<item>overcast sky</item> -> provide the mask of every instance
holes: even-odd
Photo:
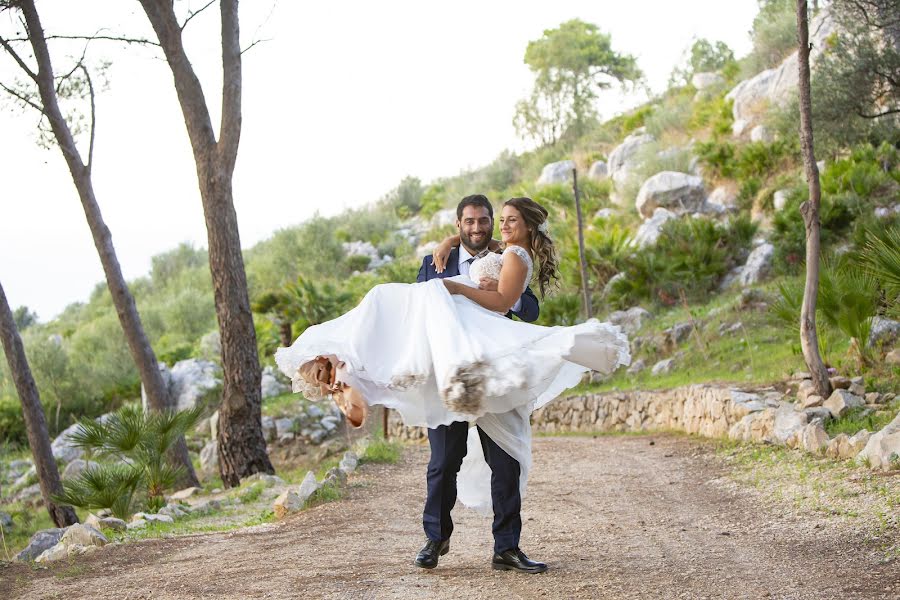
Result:
[[[488,163],[505,148],[522,149],[511,124],[515,102],[528,93],[533,79],[523,60],[526,43],[571,17],[589,21],[612,35],[614,49],[636,55],[653,92],[663,91],[669,75],[696,37],[725,41],[739,57],[750,50],[749,30],[757,7],[756,0],[531,1],[381,2],[244,1],[240,11],[243,43],[266,39],[243,56],[243,129],[235,180],[235,199],[243,247],[249,247],[281,228],[301,222],[316,212],[328,215],[376,200],[409,174],[427,181]],[[156,51],[95,41],[87,56],[95,61],[110,60],[109,88],[98,97],[98,122],[93,177],[96,194],[127,279],[148,273],[151,257],[184,242],[207,245],[192,155],[168,67]],[[58,149],[39,149],[35,134],[36,114],[13,110],[5,97],[0,104],[0,170],[0,281],[12,306],[28,305],[46,322],[71,302],[84,301],[103,275],[80,202]],[[85,34],[105,29],[153,37],[137,1],[84,1],[44,0],[37,2],[47,34]],[[217,124],[220,75],[217,7],[213,7],[188,25],[188,49]],[[609,93],[601,97],[597,108],[605,118],[646,99]],[[52,46],[58,71],[69,55],[81,53],[82,45]],[[11,61],[1,56],[0,77],[6,83],[19,76]],[[7,35],[16,25],[3,16],[0,31]],[[194,0],[177,5],[199,7],[206,3]]]

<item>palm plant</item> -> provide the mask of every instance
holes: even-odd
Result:
[[[154,511],[164,506],[164,493],[175,486],[182,474],[184,467],[170,460],[168,455],[177,440],[198,421],[202,410],[199,406],[190,410],[145,413],[140,407],[128,405],[100,421],[81,420],[77,430],[69,436],[72,443],[92,455],[114,461],[89,466],[75,478],[63,482],[63,493],[57,498],[59,502],[87,509],[110,509],[116,517],[125,518],[131,514],[138,500],[145,500],[148,509]]]
[[[820,280],[818,311],[828,325],[848,336],[850,340],[850,351],[855,354],[861,368],[869,364],[870,358],[866,344],[871,330],[872,321],[877,312],[879,297],[878,283],[871,275],[854,264],[846,262],[836,264],[830,261],[823,261]]]
[[[880,282],[884,289],[888,312],[895,316],[900,316],[900,227],[895,226],[880,236],[870,236],[865,246],[862,257],[867,272]]]

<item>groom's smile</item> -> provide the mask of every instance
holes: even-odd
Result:
[[[457,223],[459,230],[461,244],[473,254],[480,252],[488,246],[493,230],[493,219],[487,209],[481,206],[474,206],[470,205],[464,207],[461,217]]]

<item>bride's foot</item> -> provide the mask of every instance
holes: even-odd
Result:
[[[339,388],[332,392],[335,403],[345,416],[349,424],[354,428],[360,428],[363,424],[367,416],[368,406],[364,398],[356,388],[342,383],[338,383]]]

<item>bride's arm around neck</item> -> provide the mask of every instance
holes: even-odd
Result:
[[[462,295],[472,300],[487,309],[502,313],[508,312],[520,297],[525,287],[526,279],[528,275],[528,267],[523,259],[517,255],[515,259],[504,259],[496,292],[467,286],[463,284],[449,280],[443,280],[450,293]]]

